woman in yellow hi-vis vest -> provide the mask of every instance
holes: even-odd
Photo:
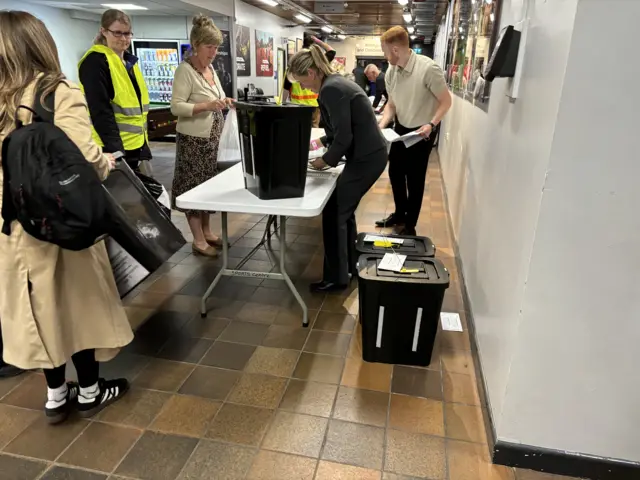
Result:
[[[320,110],[318,106],[318,95],[311,90],[302,88],[298,82],[292,82],[286,75],[283,90],[283,101],[289,100],[293,103],[314,106],[316,109],[313,116],[312,122],[313,128],[318,128],[320,123]],[[329,45],[314,36],[305,36],[303,43],[303,48],[308,49],[311,45],[316,44],[325,50],[325,55],[329,63],[333,61],[336,55],[336,51]]]
[[[147,117],[149,109],[149,94],[136,57],[127,52],[133,36],[130,19],[124,12],[112,9],[105,12],[102,17],[100,31],[93,46],[88,50],[79,62],[79,77],[82,89],[86,97],[93,126],[93,138],[107,153],[124,152],[126,160],[133,169],[137,168],[140,161],[152,159],[147,136]]]

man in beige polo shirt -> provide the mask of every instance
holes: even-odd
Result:
[[[395,120],[395,132],[401,135],[416,131],[424,139],[407,149],[402,142],[393,143],[389,156],[389,174],[395,202],[395,212],[388,217],[375,223],[379,227],[396,227],[396,232],[405,235],[416,235],[416,228],[421,208],[429,159],[435,135],[434,130],[451,106],[452,101],[442,69],[430,58],[417,54],[410,49],[409,36],[405,29],[398,26],[390,29],[381,36],[381,47],[390,66],[386,74],[386,82],[389,99],[380,123],[380,128],[385,128]]]

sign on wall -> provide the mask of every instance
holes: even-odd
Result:
[[[356,56],[377,57],[383,57],[384,54],[381,48],[380,37],[376,36],[362,36],[356,37],[356,41],[355,52]]]
[[[230,42],[229,31],[221,30],[223,37],[223,42],[219,47],[218,52],[213,64],[215,70],[221,83],[223,89],[227,97],[233,97],[233,81],[231,71],[231,61]]]
[[[274,50],[274,40],[272,35],[268,33],[255,30],[255,37],[256,59],[256,76],[263,77],[273,77],[274,73],[273,57],[274,55],[273,48]]]
[[[251,76],[251,61],[250,38],[250,28],[236,24],[236,64],[237,76]]]

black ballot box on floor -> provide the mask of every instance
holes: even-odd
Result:
[[[405,273],[380,270],[379,265],[384,255],[378,254],[366,254],[360,256],[358,262],[358,275],[360,319],[362,327],[363,360],[370,362],[425,366],[430,364],[445,292],[450,282],[449,272],[439,260],[432,258],[408,256],[404,263]]]
[[[427,237],[413,236],[387,235],[376,233],[361,233],[357,236],[356,247],[356,251],[360,254],[384,254],[392,251],[398,254],[415,256],[420,257],[434,257],[436,253],[436,249],[435,245],[431,239]],[[385,245],[377,245],[381,240]]]
[[[304,197],[311,135],[312,117],[315,107],[292,104],[279,105],[262,101],[244,101],[235,103],[237,114],[240,145],[245,183],[245,188],[258,197],[265,200]]]

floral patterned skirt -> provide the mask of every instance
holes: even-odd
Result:
[[[209,138],[196,137],[177,133],[176,144],[176,154],[175,167],[172,188],[172,209],[182,212],[188,215],[195,215],[206,212],[191,210],[186,210],[176,207],[176,198],[189,191],[212,178],[218,173],[217,158],[220,138],[224,124],[224,118],[221,112],[215,111],[213,115],[213,123],[211,133]]]

